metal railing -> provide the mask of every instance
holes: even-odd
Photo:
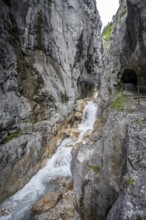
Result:
[[[138,105],[140,105],[140,99],[142,99],[146,98],[146,87],[138,85],[138,86],[133,85],[135,84],[123,84],[123,91],[125,91],[124,95],[134,97],[138,99]]]

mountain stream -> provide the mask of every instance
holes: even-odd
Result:
[[[55,188],[55,184],[49,183],[52,178],[56,176],[65,176],[63,177],[71,176],[70,165],[72,159],[71,154],[72,146],[81,141],[84,143],[83,136],[87,130],[92,129],[95,121],[96,120],[97,104],[89,100],[84,109],[82,120],[77,129],[80,133],[78,140],[74,142],[69,137],[64,139],[61,144],[57,149],[53,156],[49,159],[45,167],[38,171],[38,173],[34,176],[31,179],[22,189],[12,196],[4,201],[0,206],[0,210],[5,210],[5,215],[0,216],[0,220],[30,220],[31,210],[32,207],[39,198],[46,192],[50,192]]]

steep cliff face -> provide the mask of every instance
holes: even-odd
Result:
[[[125,144],[126,132],[127,126],[121,114],[120,118],[114,111],[109,117],[106,123],[104,118],[100,119],[96,122],[98,127],[93,135],[92,142],[87,145],[83,145],[79,150],[75,152],[73,156],[72,167],[74,183],[75,205],[76,208],[79,212],[82,219],[87,220],[91,218],[94,220],[103,220],[107,219],[108,213],[114,203],[118,197],[120,189],[122,185],[122,176],[124,172],[126,164]]]
[[[123,41],[123,50],[121,56],[121,60],[123,67],[128,68],[134,70],[137,76],[138,80],[138,84],[141,86],[146,86],[146,77],[145,73],[146,69],[146,3],[145,1],[131,0],[132,1],[127,1],[128,13],[128,15],[126,21],[126,30],[125,35]]]
[[[146,1],[126,0],[128,1],[122,0],[121,4],[113,21],[112,35],[109,47],[109,50],[105,52],[104,74],[101,78],[102,83],[101,92],[102,97],[106,100],[114,93],[115,89],[121,86],[122,79],[123,74],[128,74],[128,72],[134,72],[131,74],[136,75],[137,84],[141,86],[146,86],[145,72],[146,54],[145,56],[146,40],[146,32],[145,28],[146,24]]]
[[[74,183],[74,192],[75,206],[79,213],[82,219],[86,220],[90,219],[95,220],[122,220],[126,219],[130,220],[145,219],[146,213],[146,209],[145,205],[146,199],[146,190],[145,160],[146,156],[145,151],[146,141],[145,137],[146,125],[145,121],[146,115],[145,113],[139,113],[135,108],[135,112],[129,106],[128,109],[120,113],[112,110],[109,108],[106,114],[109,114],[108,119],[105,124],[101,124],[98,120],[98,129],[96,130],[91,143],[87,145],[82,145],[80,149],[73,154],[72,168]],[[102,129],[102,135],[99,137],[99,130]]]
[[[72,1],[68,0],[62,1],[41,0],[17,1],[18,0],[10,1],[0,0],[0,49],[1,53],[0,58],[0,147],[0,169],[1,173],[0,180],[0,200],[2,200],[23,186],[34,173],[38,170],[40,161],[52,153],[54,149],[50,149],[50,141],[65,119],[72,111],[75,101],[79,97],[89,95],[96,82],[98,83],[102,64],[101,57],[102,47],[99,33],[101,24],[94,0],[79,0]]]
[[[126,30],[126,28],[127,6],[126,1],[121,1],[120,7],[119,8],[112,22],[111,38],[109,42],[108,43],[108,49],[104,51],[104,69],[103,74],[101,78],[101,94],[103,98],[103,99],[108,100],[108,99],[113,93],[118,86],[121,78],[121,74],[123,70],[123,68],[121,62],[121,53],[123,50],[123,40]]]

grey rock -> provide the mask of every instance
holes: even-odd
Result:
[[[115,90],[119,88],[121,81],[121,76],[124,68],[121,62],[121,54],[123,50],[123,40],[126,30],[127,7],[126,1],[122,1],[118,10],[116,14],[113,19],[112,31],[111,36],[111,41],[109,41],[108,49],[104,50],[104,67],[103,74],[101,78],[101,84],[100,93],[103,99],[107,101],[111,95],[115,92]]]
[[[3,200],[6,196],[10,196],[14,191],[18,190],[23,186],[24,182],[26,183],[31,176],[32,175],[37,171],[35,166],[38,166],[38,161],[40,160],[43,153],[42,144],[42,138],[40,134],[41,133],[34,133],[31,135],[22,135],[22,136],[18,138],[14,138],[14,139],[5,144],[1,145],[0,160],[0,171],[1,169],[0,184],[1,188],[0,195],[1,200]]]
[[[109,214],[107,219],[122,219],[130,219],[128,220],[135,219],[144,219],[146,215],[146,210],[145,206],[146,196],[145,190],[146,186],[146,180],[145,169],[146,167],[144,162],[146,157],[145,150],[146,145],[145,132],[145,123],[141,123],[142,119],[136,120],[136,117],[134,121],[133,119],[131,123],[129,126],[128,131],[128,135],[126,143],[127,145],[127,163],[126,171],[123,182],[124,182],[124,189],[120,192],[120,196],[119,197],[112,208]]]
[[[72,170],[74,182],[75,206],[79,212],[82,219],[90,219],[92,215],[92,219],[106,219],[108,211],[114,203],[118,197],[121,185],[121,181],[122,175],[125,165],[126,156],[125,151],[124,144],[126,132],[126,121],[121,121],[122,115],[120,118],[115,114],[109,116],[109,118],[106,124],[104,131],[105,134],[103,139],[100,140],[96,143],[91,146],[90,145],[83,145],[73,156],[72,166]],[[113,128],[113,123],[115,124]]]
[[[82,219],[95,219],[122,220],[126,219],[131,220],[144,219],[146,212],[145,204],[146,200],[146,195],[145,191],[146,185],[145,172],[146,166],[145,161],[146,157],[145,152],[146,145],[145,130],[146,125],[144,121],[145,116],[141,113],[136,113],[128,114],[125,112],[122,113],[110,112],[104,128],[104,134],[102,138],[92,145],[89,142],[87,145],[83,145],[73,153],[72,169],[74,184],[74,200],[75,206],[79,213]]]
[[[137,108],[136,102],[130,111],[121,112],[111,111],[109,107],[116,91],[122,84],[122,78],[124,74],[130,72],[130,74],[135,75],[139,85],[146,86],[146,79],[145,75],[146,69],[146,55],[145,51],[146,39],[146,1],[142,0],[132,0],[124,1],[120,1],[120,7],[116,15],[113,20],[112,38],[109,45],[109,49],[104,52],[104,68],[101,80],[100,94],[103,100],[100,104],[103,106],[99,115],[106,118],[106,122],[103,131],[103,137],[96,139],[94,144],[89,143],[80,147],[80,149],[76,150],[73,155],[72,170],[74,182],[75,206],[79,213],[82,219],[88,220],[91,219],[102,220],[106,219],[111,220],[137,220],[146,218],[146,195],[145,191],[146,185],[146,176],[145,174],[146,162],[145,147],[146,149],[145,126],[146,126],[145,119],[146,118],[144,106]]]
[[[106,100],[115,92],[115,90],[122,86],[122,76],[127,72],[132,71],[133,76],[135,73],[137,82],[139,86],[145,86],[146,82],[145,78],[145,74],[146,66],[145,68],[146,58],[145,52],[146,46],[146,33],[145,29],[146,23],[146,2],[143,0],[137,1],[139,0],[130,0],[126,1],[122,1],[118,10],[113,20],[112,36],[109,45],[109,50],[105,51],[104,60],[104,69],[103,74],[101,80],[101,90],[100,92],[103,99]]]
[[[131,0],[127,2],[128,11],[128,15],[126,21],[126,30],[125,35],[123,41],[123,51],[121,55],[121,59],[123,64],[128,68],[129,68],[133,69],[136,73],[138,78],[139,78],[139,83],[141,86],[145,86],[145,65],[146,55],[145,57],[146,51],[146,32],[145,28],[146,24],[146,2],[144,1]]]
[[[100,37],[101,22],[96,7],[96,0],[57,1],[39,0],[32,1],[18,0],[11,1],[0,0],[0,96],[0,139],[1,143],[0,150],[0,155],[3,155],[1,166],[1,176],[12,176],[9,182],[6,177],[1,181],[0,194],[0,202],[2,200],[23,186],[38,169],[41,156],[45,150],[47,140],[52,138],[68,116],[72,113],[76,99],[82,96],[89,95],[94,87],[96,82],[99,82],[102,69],[102,43]],[[41,149],[39,147],[35,149],[35,162],[30,162],[28,155],[27,160],[26,167],[18,165],[25,159],[25,153],[22,149],[23,153],[18,158],[18,149],[26,148],[26,146],[33,145],[33,141],[37,141],[37,137],[34,137],[34,133],[39,134]],[[7,143],[9,136],[14,130],[23,136],[19,138],[13,137],[13,139]],[[21,179],[21,184],[17,184],[20,179],[18,167],[16,171],[12,177],[13,172],[11,170],[14,165],[19,167],[22,172]],[[13,151],[12,158],[7,148],[9,148]],[[34,172],[32,164],[37,161],[38,165],[34,166]],[[12,185],[11,190],[7,189]],[[16,182],[17,187],[13,186]]]

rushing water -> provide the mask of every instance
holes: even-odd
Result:
[[[96,117],[97,105],[91,101],[90,100],[86,106],[85,106],[81,123],[78,125],[78,129],[80,133],[78,140],[74,142],[69,138],[64,139],[60,146],[58,148],[56,152],[48,161],[46,166],[40,170],[38,172],[35,176],[32,177],[28,184],[25,185],[22,189],[2,203],[0,207],[0,210],[7,210],[8,215],[2,216],[1,215],[0,220],[30,220],[30,217],[31,209],[33,205],[44,193],[48,191],[52,191],[55,187],[55,185],[48,182],[54,177],[57,176],[70,176],[71,174],[70,168],[71,156],[71,151],[72,147],[71,146],[82,140],[82,138],[85,132],[90,129],[93,129],[93,125],[95,121]]]

